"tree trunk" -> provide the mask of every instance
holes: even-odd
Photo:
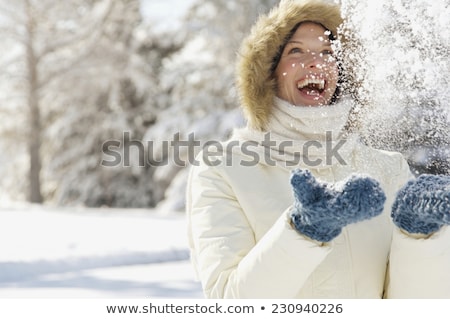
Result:
[[[41,156],[40,152],[41,146],[41,122],[38,91],[39,89],[37,63],[38,63],[34,49],[34,23],[33,14],[30,9],[30,5],[28,1],[26,1],[28,18],[27,29],[28,38],[26,41],[26,52],[28,80],[28,88],[29,124],[28,144],[29,160],[29,188],[28,201],[35,203],[42,203],[43,199],[41,191],[41,182],[40,178],[41,170]]]
[[[41,190],[41,179],[40,181],[41,163],[40,149],[41,147],[41,130],[39,106],[38,104],[36,91],[31,87],[28,92],[29,96],[30,118],[29,139],[28,143],[29,159],[29,201],[35,203],[42,203],[43,201]]]

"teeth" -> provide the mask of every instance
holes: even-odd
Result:
[[[303,80],[298,82],[297,85],[298,89],[304,88],[305,87],[309,85],[313,85],[317,86],[318,89],[323,90],[325,86],[325,80],[321,79],[305,79]]]

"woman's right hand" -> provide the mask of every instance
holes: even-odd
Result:
[[[329,242],[340,234],[343,227],[349,224],[372,218],[382,213],[386,199],[384,192],[377,181],[370,177],[359,175],[352,175],[342,182],[335,184],[319,183],[308,170],[295,169],[292,173],[290,181],[294,191],[294,204],[291,213],[291,219],[293,225],[297,231],[315,240],[322,242]]]

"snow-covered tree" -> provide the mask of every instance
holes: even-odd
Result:
[[[25,133],[29,159],[28,180],[29,186],[28,199],[32,202],[42,202],[41,177],[42,158],[41,152],[43,133],[45,125],[43,121],[47,108],[43,103],[43,96],[49,92],[49,87],[54,80],[75,66],[92,46],[98,36],[97,28],[108,15],[111,5],[111,1],[105,1],[98,3],[89,15],[82,13],[81,4],[76,2],[65,2],[58,5],[53,1],[41,1],[24,0],[12,2],[1,1],[0,14],[5,22],[2,29],[3,36],[11,38],[15,53],[5,64],[6,72],[10,77],[18,78],[15,94],[21,95],[21,109],[17,110],[24,119],[26,124],[17,134]],[[79,27],[78,23],[82,24],[83,28]],[[91,42],[90,46],[85,44]]]
[[[63,204],[111,205],[128,206],[137,205],[146,206],[152,203],[151,184],[144,181],[148,176],[148,170],[137,173],[136,169],[120,167],[112,170],[101,166],[103,143],[112,139],[122,139],[124,132],[129,132],[133,138],[140,139],[154,118],[150,96],[154,95],[157,89],[152,78],[152,69],[140,55],[141,44],[135,31],[140,22],[139,4],[138,0],[100,0],[42,1],[22,0],[14,2],[3,1],[0,10],[3,15],[3,27],[0,31],[9,36],[8,40],[14,50],[8,55],[2,56],[3,78],[2,85],[10,89],[11,94],[1,96],[3,102],[1,106],[2,116],[8,127],[2,130],[2,137],[9,140],[10,144],[24,141],[28,144],[29,169],[22,168],[21,173],[16,173],[16,180],[23,180],[25,171],[29,171],[30,200],[35,202],[54,199]]]
[[[139,2],[134,0],[114,1],[110,18],[102,33],[102,38],[98,40],[91,56],[78,66],[78,72],[69,74],[66,81],[59,83],[58,91],[66,91],[65,97],[71,100],[64,103],[67,107],[51,127],[49,140],[54,141],[52,146],[57,155],[49,163],[49,180],[55,181],[53,192],[55,200],[61,204],[84,204],[90,206],[104,205],[118,207],[148,207],[154,205],[153,194],[152,169],[140,161],[142,154],[129,152],[137,149],[132,147],[133,141],[140,141],[148,127],[154,122],[155,112],[154,98],[158,93],[155,67],[147,58],[148,53],[160,49],[156,47],[148,47],[148,38],[139,27],[141,22],[139,10]],[[105,155],[105,144],[114,140],[121,143],[115,151],[121,153],[121,161],[113,167],[102,165]]]
[[[166,157],[168,164],[156,167],[154,180],[158,187],[157,201],[164,200],[161,205],[170,210],[182,210],[184,206],[184,187],[186,180],[186,167],[192,157],[188,152],[188,147],[181,149],[180,159],[187,165],[180,165],[170,160],[174,155],[171,148],[164,155],[163,141],[181,140],[188,143],[197,152],[201,147],[194,145],[190,133],[201,146],[207,141],[220,141],[226,139],[233,128],[244,123],[238,104],[237,94],[234,87],[236,54],[240,44],[259,14],[263,13],[279,1],[269,0],[270,1],[255,0],[250,1],[236,0],[226,1],[218,0],[195,1],[187,15],[182,30],[187,33],[184,45],[179,51],[163,60],[160,79],[162,92],[167,92],[161,103],[162,111],[158,114],[156,123],[146,132],[145,141],[152,141],[154,147],[148,151],[158,158]]]

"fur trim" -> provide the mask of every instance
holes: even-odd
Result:
[[[273,8],[269,13],[260,17],[252,29],[249,36],[243,42],[240,50],[237,74],[237,85],[239,92],[241,104],[249,127],[262,131],[267,125],[276,90],[276,83],[271,73],[273,60],[287,39],[289,34],[298,23],[306,21],[313,21],[321,24],[337,36],[337,30],[342,21],[339,6],[324,0],[281,0],[278,6]]]

